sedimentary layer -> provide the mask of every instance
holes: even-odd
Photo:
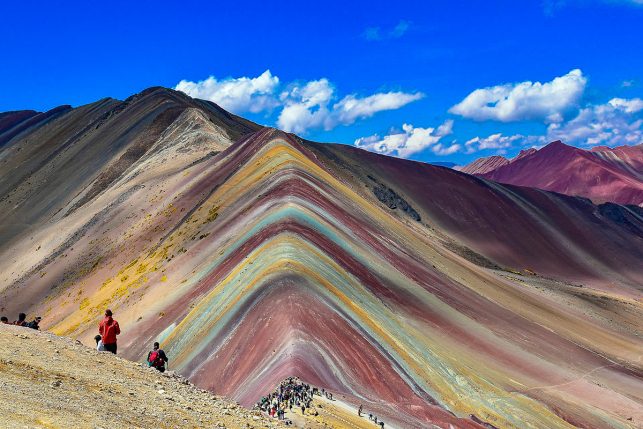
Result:
[[[534,189],[495,183],[445,168],[376,155],[345,146],[316,144],[271,128],[262,128],[171,91],[154,89],[130,100],[119,114],[110,116],[87,138],[75,118],[123,104],[112,100],[72,110],[42,126],[64,132],[64,138],[49,138],[52,155],[32,154],[23,159],[38,168],[25,170],[21,155],[29,140],[38,141],[51,134],[38,127],[5,144],[1,157],[14,173],[2,176],[6,211],[2,227],[7,239],[2,248],[0,312],[27,311],[43,315],[47,329],[90,342],[104,308],[111,307],[123,330],[118,347],[129,359],[143,359],[151,341],[161,341],[175,369],[198,385],[250,405],[286,377],[294,376],[343,396],[348,403],[361,404],[400,427],[635,427],[643,422],[642,401],[641,285],[643,281],[643,218],[637,209],[613,204],[596,205],[587,200]],[[67,150],[72,141],[108,141],[120,123],[127,131],[122,146],[98,164],[76,173],[80,153]],[[27,186],[14,177],[46,178],[43,186]],[[172,115],[159,106],[173,105]],[[27,225],[9,223],[28,218]]]

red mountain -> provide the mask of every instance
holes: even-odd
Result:
[[[480,158],[467,165],[464,167],[460,168],[460,171],[470,174],[481,175],[495,170],[501,167],[510,163],[510,160],[502,156],[495,155],[493,156]]]
[[[539,188],[569,195],[587,197],[597,203],[612,202],[623,204],[643,205],[643,143],[636,146],[623,146],[614,148],[596,147],[589,151],[566,145],[559,141],[555,141],[541,149],[523,151],[516,157],[511,160],[501,157],[480,158],[460,170],[464,172],[502,183]]]
[[[200,387],[251,406],[291,375],[329,392],[357,423],[335,419],[334,427],[375,427],[357,414],[358,406],[386,421],[386,428],[634,428],[643,422],[642,322],[643,318],[643,208],[591,201],[527,187],[499,184],[447,168],[380,155],[349,146],[316,143],[233,116],[216,105],[165,88],[151,88],[122,101],[106,98],[85,106],[5,115],[0,130],[0,315],[42,315],[41,328],[92,344],[104,309],[111,308],[120,324],[119,356],[144,363],[152,341],[159,341],[170,358],[170,368]],[[635,156],[621,149],[587,154],[610,167]],[[557,148],[552,146],[509,163],[504,169]],[[33,385],[48,393],[50,378],[44,376]],[[0,378],[5,367],[19,372],[23,368],[0,363]],[[57,391],[71,392],[67,377]],[[129,396],[117,382],[112,388],[121,396]],[[17,427],[11,420],[0,427]]]

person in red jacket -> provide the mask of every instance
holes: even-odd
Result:
[[[105,312],[105,318],[100,322],[99,327],[99,333],[102,337],[102,339],[105,350],[111,352],[115,354],[117,353],[117,337],[120,333],[120,330],[118,322],[112,318],[112,312],[109,308]]]

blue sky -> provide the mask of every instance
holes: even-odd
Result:
[[[392,2],[162,2],[4,2],[0,7],[0,39],[3,45],[0,66],[0,111],[24,109],[45,110],[61,104],[81,105],[108,96],[122,99],[151,85],[178,87],[194,95],[219,101],[223,106],[263,124],[281,126],[314,140],[355,144],[374,151],[426,161],[452,161],[462,164],[476,158],[499,153],[512,156],[525,147],[542,145],[555,137],[581,147],[643,143],[643,0],[550,1]]]

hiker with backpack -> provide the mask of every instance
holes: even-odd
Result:
[[[107,309],[105,312],[105,318],[100,322],[99,327],[99,334],[101,335],[103,344],[105,350],[115,354],[117,353],[117,337],[120,333],[120,329],[119,325],[117,321],[113,319],[111,310]]]
[[[168,361],[168,359],[164,351],[160,347],[159,342],[154,342],[153,350],[148,353],[147,361],[149,367],[153,367],[162,373],[166,370],[165,366]]]

